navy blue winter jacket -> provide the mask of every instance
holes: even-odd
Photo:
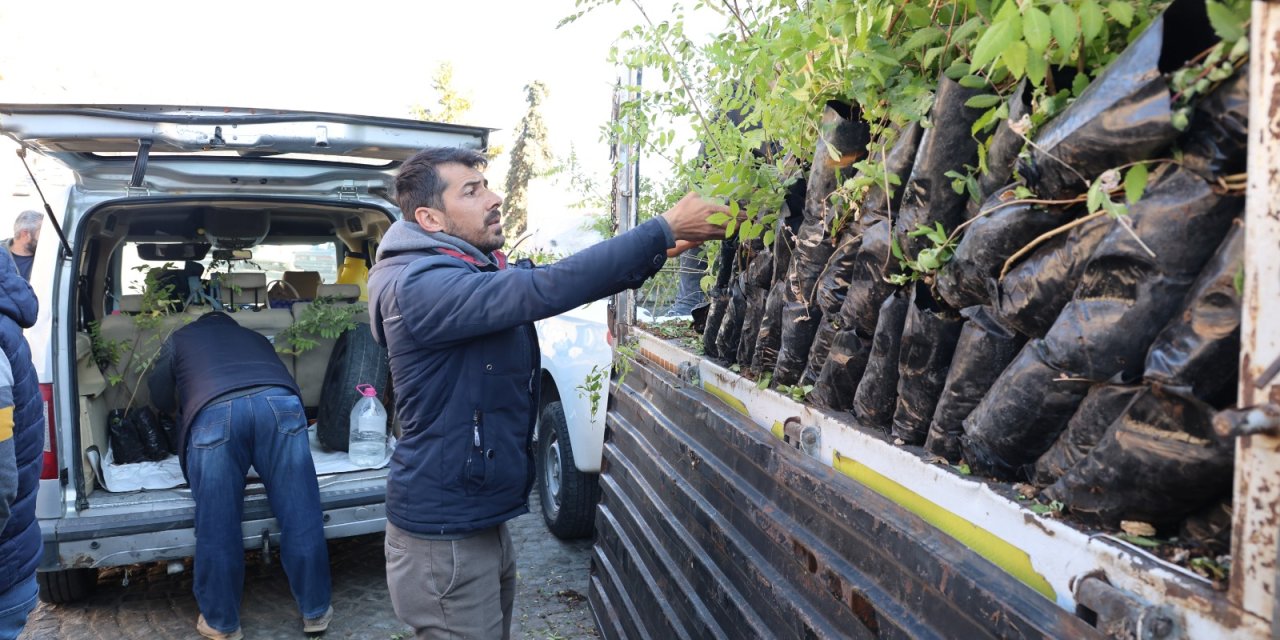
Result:
[[[0,594],[34,574],[42,547],[41,535],[35,516],[36,493],[42,466],[46,424],[43,405],[29,347],[22,331],[35,323],[38,307],[36,296],[27,281],[21,277],[6,252],[0,259],[0,347],[9,361],[13,375],[14,423],[14,440],[18,477],[17,495],[8,521],[0,535]]]
[[[369,280],[371,322],[375,339],[388,348],[397,412],[403,432],[391,459],[386,500],[387,519],[401,529],[427,535],[461,534],[493,526],[527,512],[527,501],[534,475],[532,437],[538,403],[540,356],[533,322],[641,284],[665,263],[665,250],[674,244],[665,222],[657,219],[548,266],[507,269],[500,253],[489,257],[455,237],[425,231],[413,221],[396,221],[382,241]]]

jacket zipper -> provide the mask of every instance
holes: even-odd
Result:
[[[478,449],[481,447],[481,429],[483,414],[481,410],[477,409],[473,415],[473,437],[474,447]]]

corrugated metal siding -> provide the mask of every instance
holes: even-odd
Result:
[[[1026,637],[1084,638],[1097,636],[1093,628],[903,508],[781,442],[700,389],[688,387],[670,373],[641,362],[614,389],[608,421],[590,600],[605,638],[937,638]]]

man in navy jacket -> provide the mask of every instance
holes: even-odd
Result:
[[[729,210],[690,193],[668,212],[628,232],[546,267],[509,268],[502,253],[501,198],[490,190],[482,172],[486,159],[472,150],[429,147],[404,163],[396,182],[397,200],[405,219],[394,223],[381,242],[369,282],[372,329],[377,340],[388,348],[398,414],[403,433],[393,455],[388,479],[386,553],[389,590],[396,615],[422,638],[509,638],[516,564],[505,522],[528,511],[527,501],[534,478],[532,438],[539,392],[540,356],[533,322],[640,284],[659,270],[667,258],[709,239],[723,238],[724,228],[707,222],[708,215]]]
[[[16,638],[24,626],[28,613],[36,607],[37,589],[35,573],[42,547],[40,530],[35,517],[35,502],[41,468],[46,425],[44,410],[30,351],[22,330],[33,325],[37,316],[38,303],[32,288],[17,270],[7,251],[0,249],[0,315],[0,349],[7,358],[12,372],[13,426],[12,438],[16,475],[16,488],[8,519],[0,533],[0,638]]]

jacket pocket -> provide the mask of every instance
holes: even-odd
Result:
[[[484,428],[484,412],[479,409],[474,410],[468,447],[462,474],[462,484],[466,495],[474,495],[483,491],[489,479],[494,453],[492,449],[486,447]]]

